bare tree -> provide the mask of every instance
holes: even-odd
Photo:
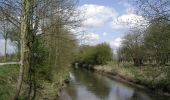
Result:
[[[163,20],[170,21],[170,9],[169,4],[170,6],[170,1],[168,0],[136,0],[135,7],[136,7],[139,14],[141,14],[151,20],[155,20],[155,21],[159,20]]]
[[[143,32],[136,29],[129,31],[129,33],[123,38],[122,45],[118,52],[120,58],[118,58],[122,61],[124,60],[127,61],[133,61],[135,66],[139,66],[143,64],[144,54],[144,45],[143,36]]]

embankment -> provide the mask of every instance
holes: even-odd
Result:
[[[170,96],[170,82],[169,73],[168,71],[170,70],[169,66],[158,67],[148,66],[135,67],[133,66],[108,65],[104,65],[102,66],[96,66],[92,69],[96,72],[104,75],[110,78],[115,79],[119,81],[124,82],[137,87],[150,91],[164,95]]]

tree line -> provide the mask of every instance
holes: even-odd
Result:
[[[146,18],[147,22],[148,20],[147,27],[145,24],[145,28],[134,28],[129,31],[123,38],[122,45],[119,49],[118,52],[118,57],[119,61],[133,61],[135,66],[139,66],[145,64],[153,64],[162,65],[169,64],[170,60],[170,27],[169,29],[170,23],[170,15],[169,7],[170,1],[168,0],[160,0],[156,1],[150,0],[143,1],[141,0],[139,0],[135,2],[136,6],[135,6],[138,12],[140,12],[141,15]]]
[[[80,46],[79,49],[79,50],[76,56],[74,63],[79,63],[77,64],[81,67],[91,67],[91,68],[95,66],[96,65],[102,65],[107,64],[108,61],[112,61],[113,60],[113,56],[112,49],[109,44],[105,43],[102,43],[95,46],[85,45]]]

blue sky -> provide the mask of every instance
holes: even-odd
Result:
[[[90,4],[103,5],[103,6],[112,7],[120,12],[120,14],[126,13],[125,12],[124,8],[125,9],[126,9],[122,4],[122,2],[127,2],[129,1],[121,0],[80,0],[79,4],[80,3],[79,5]]]
[[[142,21],[145,19],[141,16],[135,14],[135,12],[134,8],[131,4],[132,0],[131,1],[129,0],[80,0],[79,3],[79,9],[83,12],[85,20],[83,22],[82,29],[84,29],[86,36],[88,39],[86,42],[87,44],[94,45],[102,42],[106,42],[110,44],[113,49],[117,49],[121,44],[122,38],[123,37],[125,32],[132,27],[136,26],[138,24],[139,20]]]
[[[80,0],[79,3],[79,4],[77,9],[81,11],[81,15],[83,15],[83,20],[81,28],[79,30],[84,32],[83,38],[87,38],[86,39],[82,39],[84,43],[91,45],[95,45],[99,43],[106,42],[111,45],[114,51],[115,50],[120,47],[122,39],[122,38],[127,30],[131,27],[133,27],[141,23],[138,22],[144,22],[144,18],[143,17],[136,14],[135,15],[134,8],[131,4],[130,1],[132,2],[134,0]],[[0,36],[0,47],[2,47],[0,51],[0,55],[4,53],[4,45],[4,41],[2,38],[2,36]],[[14,52],[15,50],[13,49],[14,47],[10,45],[10,40],[8,43],[9,50],[10,52]]]

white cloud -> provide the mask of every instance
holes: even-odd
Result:
[[[120,47],[121,46],[122,38],[119,37],[110,42],[111,47],[114,49],[116,49]]]
[[[84,37],[86,40],[92,41],[96,41],[100,39],[98,34],[92,33],[87,33],[89,34],[85,34]]]
[[[134,14],[134,9],[129,3],[125,2],[120,2],[124,4],[122,4],[126,9],[125,8],[125,12],[123,15],[119,15],[120,13],[115,11],[115,9],[110,7],[100,5],[90,4],[86,4],[79,7],[79,9],[84,15],[84,19],[82,23],[83,25],[80,27],[84,30],[82,31],[89,33],[82,36],[83,44],[85,43],[86,44],[93,45],[106,41],[110,44],[113,49],[120,47],[122,39],[123,38],[117,38],[112,41],[104,40],[104,39],[109,37],[106,35],[108,35],[107,30],[112,31],[112,30],[114,31],[123,32],[131,28],[140,26],[141,25],[145,23],[146,25],[146,19],[145,21],[144,17]],[[101,37],[97,34],[95,33],[91,33],[91,31],[97,32],[101,32],[99,31],[102,30],[107,32],[103,32],[101,35]],[[110,27],[106,27],[106,25],[110,25]],[[102,38],[101,40],[102,36],[105,37],[103,40]],[[98,29],[100,28],[100,30],[99,30]]]
[[[91,28],[103,26],[107,21],[112,20],[115,16],[116,18],[117,14],[116,11],[112,8],[99,5],[91,4],[86,4],[84,5],[79,7],[79,8],[82,12],[83,13],[84,13],[85,20],[83,22],[83,26],[86,27]]]
[[[100,37],[98,34],[94,33],[90,32],[92,33],[87,33],[82,36],[83,45],[84,44],[95,45],[99,43]]]
[[[7,40],[7,52],[8,54],[12,54],[16,52],[16,48],[13,44],[12,46],[12,42],[9,40]],[[4,55],[5,53],[5,40],[4,39],[0,39],[0,56]]]
[[[136,27],[141,27],[147,25],[147,21],[141,16],[134,14],[125,14],[121,16],[120,16],[115,20],[113,20],[112,24],[112,28],[115,29],[120,29],[118,30],[125,29]]]

